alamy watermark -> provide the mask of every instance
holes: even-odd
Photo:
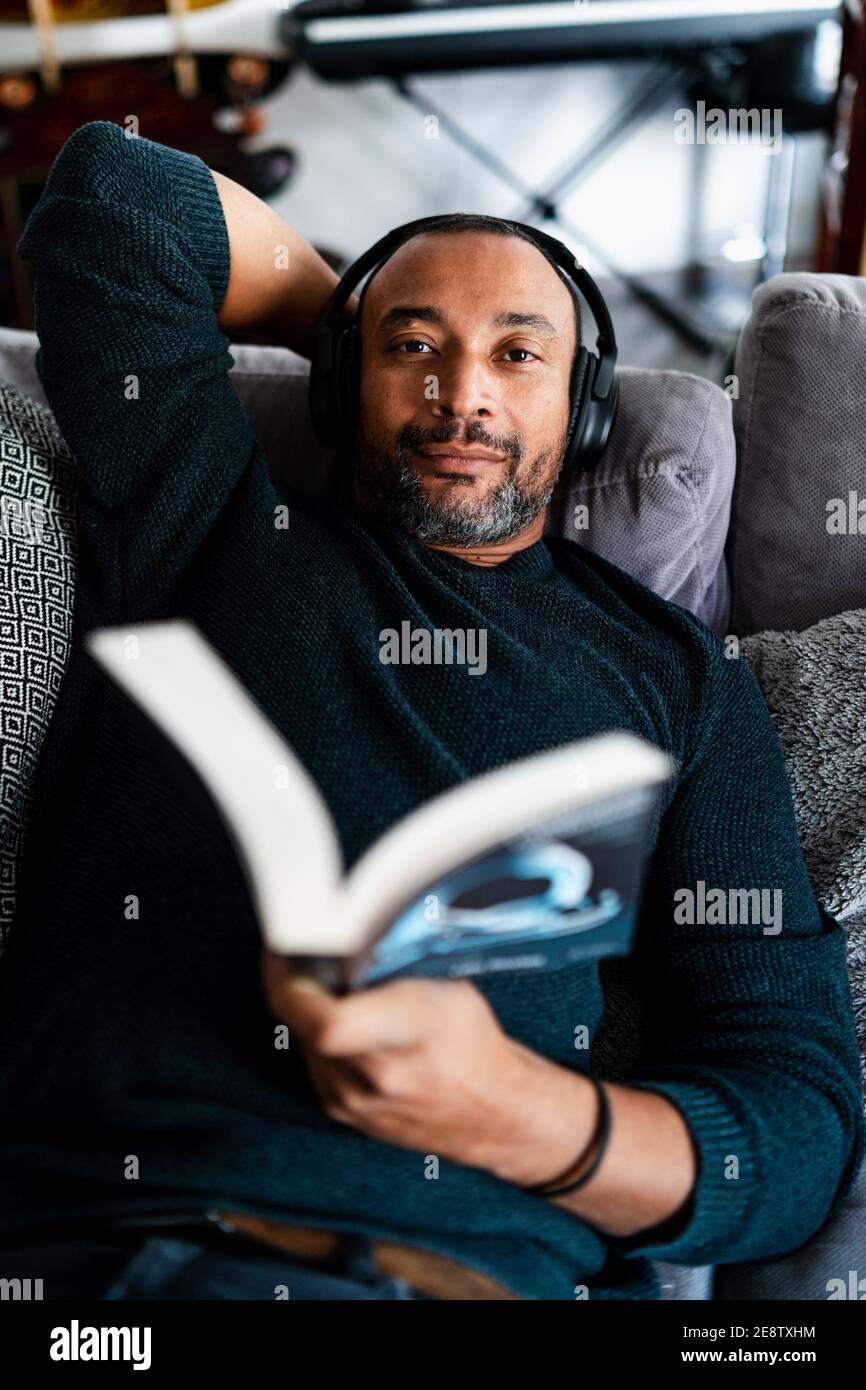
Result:
[[[52,1329],[49,1356],[53,1361],[122,1361],[131,1362],[135,1371],[150,1369],[151,1363],[151,1327],[82,1326],[77,1319],[72,1319],[69,1326],[58,1325]]]
[[[677,109],[674,115],[674,141],[679,144],[696,145],[715,145],[736,143],[745,138],[751,143],[756,143],[768,153],[777,154],[781,148],[783,137],[783,120],[781,108],[730,108],[726,110],[713,107],[708,110],[704,100],[697,100],[695,111],[689,107]]]
[[[697,880],[695,892],[690,888],[678,888],[673,895],[675,903],[674,921],[679,924],[763,924],[763,935],[777,935],[782,929],[782,889],[707,888],[705,880]]]
[[[828,534],[835,535],[866,535],[866,495],[861,497],[855,489],[848,489],[847,498],[837,497],[828,499],[826,503],[826,516],[825,527]]]
[[[466,665],[469,675],[483,675],[487,668],[487,632],[485,628],[447,629],[419,627],[413,628],[408,620],[404,620],[399,628],[386,628],[379,632],[379,659],[382,664],[397,665]]]
[[[0,1277],[0,1301],[41,1301],[43,1297],[43,1278],[10,1278]]]

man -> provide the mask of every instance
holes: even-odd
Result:
[[[352,505],[341,508],[292,495],[290,529],[273,524],[288,495],[275,489],[228,377],[227,337],[255,327],[307,355],[336,278],[301,237],[255,198],[195,160],[99,121],[79,129],[62,149],[19,247],[35,269],[41,379],[80,471],[80,561],[73,650],[38,770],[38,800],[21,879],[19,916],[0,978],[0,1119],[8,1141],[0,1170],[3,1229],[22,1247],[37,1226],[50,1231],[57,1253],[78,1221],[91,1273],[111,1220],[227,1209],[250,1237],[294,1225],[392,1241],[420,1252],[418,1288],[430,1292],[429,1252],[452,1261],[455,1297],[467,1268],[502,1296],[657,1298],[652,1258],[697,1265],[760,1258],[794,1249],[815,1233],[853,1182],[864,1148],[862,1090],[841,929],[815,902],[805,873],[778,739],[754,678],[697,619],[573,543],[542,540],[545,510],[561,462],[578,325],[567,286],[532,242],[475,224],[406,242],[370,282],[361,307],[361,410]],[[315,776],[335,817],[348,863],[412,807],[459,781],[529,753],[612,728],[628,728],[669,751],[678,761],[650,866],[634,961],[647,1019],[647,1046],[625,1080],[605,1082],[611,1133],[602,1147],[590,1057],[574,1043],[583,1028],[594,1039],[605,1005],[597,966],[465,981],[398,980],[353,997],[335,999],[265,956],[240,873],[222,837],[163,777],[128,707],[81,650],[89,628],[183,615],[198,623]],[[487,631],[487,672],[478,680],[456,665],[385,665],[379,660],[380,632],[409,618],[413,626]],[[678,922],[673,894],[701,880],[712,887],[782,891],[784,924]],[[575,1191],[552,1198],[530,1189],[565,1185],[592,1173]],[[275,1020],[290,1024],[291,1047],[274,1047]]]

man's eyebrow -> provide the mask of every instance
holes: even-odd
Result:
[[[559,337],[558,331],[548,318],[544,315],[539,313],[523,313],[512,311],[504,311],[493,318],[493,326],[500,327],[526,327],[535,329],[542,336],[553,338]]]
[[[447,319],[440,309],[430,305],[421,306],[397,305],[388,310],[381,319],[376,331],[380,333],[385,333],[412,320],[426,321],[447,328]],[[500,311],[491,321],[492,327],[525,327],[533,329],[544,337],[557,338],[561,335],[545,315],[538,313],[523,313],[515,311]]]

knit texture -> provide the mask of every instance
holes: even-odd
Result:
[[[19,889],[19,917],[0,971],[0,1222],[5,1229],[146,1209],[182,1210],[213,1203],[406,1241],[459,1258],[533,1298],[658,1298],[651,1258],[698,1265],[781,1254],[809,1239],[850,1186],[865,1147],[861,1085],[842,930],[816,903],[804,868],[778,736],[751,671],[696,619],[608,562],[566,541],[540,542],[493,569],[480,569],[342,510],[276,488],[226,373],[232,358],[215,318],[230,272],[226,229],[212,176],[199,160],[98,122],[82,127],[63,147],[18,248],[35,269],[40,378],[79,468],[80,564],[70,659],[40,758]],[[616,728],[631,730],[672,753],[680,770],[664,796],[633,957],[650,1031],[627,1080],[666,1095],[682,1111],[698,1147],[699,1175],[691,1202],[675,1220],[629,1239],[613,1239],[573,1215],[482,1170],[441,1159],[436,1178],[426,1155],[373,1140],[323,1113],[297,1047],[279,1051],[259,980],[260,936],[226,833],[169,777],[141,720],[83,652],[82,637],[92,626],[187,615],[219,650],[316,779],[333,813],[347,864],[411,808],[469,777],[542,749]],[[605,1008],[600,970],[592,964],[539,975],[505,975],[477,981],[507,1033],[559,1064],[587,1071],[592,1057],[574,1046],[581,1024],[595,1038]],[[413,627],[487,629],[487,673],[478,678],[461,666],[382,665],[378,634],[407,620]],[[768,936],[759,923],[676,925],[672,894],[701,880],[712,886],[783,890],[784,929]],[[289,505],[289,529],[273,524],[281,505]]]

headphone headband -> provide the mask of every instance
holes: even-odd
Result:
[[[315,433],[321,445],[353,447],[356,421],[359,355],[357,324],[340,319],[344,307],[360,281],[371,271],[370,278],[400,246],[421,232],[433,231],[451,217],[450,213],[416,219],[391,230],[358,257],[345,271],[326,305],[318,328],[316,354],[310,371],[310,408]],[[570,381],[570,406],[564,468],[571,469],[597,461],[606,444],[618,405],[618,384],[615,377],[617,347],[613,325],[605,300],[591,276],[565,244],[540,229],[509,219],[502,219],[503,225],[518,228],[546,254],[585,298],[597,326],[596,354],[577,343]]]

